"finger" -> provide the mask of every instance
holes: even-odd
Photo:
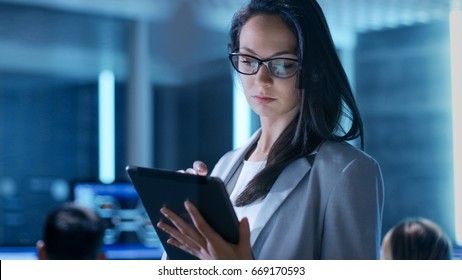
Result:
[[[199,258],[200,258],[200,250],[195,250],[192,248],[184,244],[173,238],[169,238],[167,241],[167,243],[180,249],[186,252]]]
[[[181,246],[189,248],[188,250],[200,250],[200,247],[193,241],[187,236],[183,234],[175,228],[163,222],[158,222],[157,225],[158,229],[159,228],[170,236],[170,238],[176,239],[175,240],[177,245],[174,246],[181,247],[177,244],[182,244]]]
[[[192,234],[194,230],[180,217],[177,214],[165,207],[162,207],[160,211],[164,216],[165,217],[174,225],[176,229],[183,233],[188,235]]]
[[[177,170],[178,173],[185,173],[185,170]]]
[[[156,226],[169,235],[170,239],[175,240],[174,244],[172,243],[170,244],[177,246],[175,247],[188,248],[188,253],[195,251],[200,251],[201,249],[197,244],[197,243],[192,240],[186,235],[185,235],[175,228],[163,222],[158,222]]]
[[[247,245],[250,245],[250,227],[249,222],[247,218],[243,218],[239,224],[239,236],[240,234],[239,244],[243,243]]]
[[[193,175],[197,175],[198,174],[196,170],[192,168],[187,168],[189,169],[186,169],[185,173],[192,174]]]
[[[239,241],[244,240],[250,240],[250,229],[249,222],[247,218],[243,218],[240,223],[239,226],[239,230],[240,236],[243,238]]]
[[[193,163],[193,167],[196,171],[198,175],[202,175],[203,176],[207,175],[208,171],[208,168],[206,164],[201,161],[196,161]]]
[[[191,217],[192,220],[198,232],[204,237],[206,241],[212,242],[219,241],[223,240],[220,235],[217,234],[208,224],[198,210],[194,205],[194,204],[189,201],[185,201],[185,207]]]
[[[240,251],[244,253],[243,257],[246,258],[252,259],[253,257],[251,248],[250,237],[250,227],[249,222],[247,218],[243,218],[239,224],[239,242],[238,246]]]
[[[172,211],[167,208],[163,207],[160,211],[175,227],[184,237],[193,242],[199,247],[205,244],[206,243],[204,239],[197,230],[193,228],[180,217]],[[177,235],[179,233],[173,232]]]

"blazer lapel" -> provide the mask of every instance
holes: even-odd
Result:
[[[311,163],[305,158],[300,158],[292,163],[284,169],[272,187],[272,188],[263,202],[261,206],[261,210],[258,215],[254,227],[263,229],[275,212],[281,205],[289,195],[296,187],[302,179],[309,171],[311,168]],[[254,236],[251,240],[257,240],[259,236]]]

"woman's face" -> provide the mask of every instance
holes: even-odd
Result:
[[[297,74],[287,79],[283,79],[271,76],[266,67],[262,64],[259,70],[255,75],[246,75],[240,74],[240,77],[246,98],[252,109],[262,118],[267,118],[273,121],[281,119],[292,120],[297,113],[300,105],[300,98],[297,87]],[[288,58],[297,59],[297,40],[294,34],[280,17],[275,15],[256,15],[248,20],[242,28],[240,35],[240,53],[255,56],[262,60],[273,58]]]

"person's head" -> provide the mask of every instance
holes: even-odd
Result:
[[[77,260],[104,259],[105,255],[101,250],[103,242],[104,229],[104,225],[101,219],[93,210],[69,203],[62,206],[49,213],[44,224],[43,241],[41,239],[37,244],[38,255],[40,259],[71,260]]]
[[[382,246],[381,258],[385,260],[447,260],[451,259],[452,251],[451,241],[439,226],[430,220],[422,218],[416,218],[414,219],[408,219],[401,222],[388,231],[384,238]]]
[[[230,34],[229,53],[250,54],[262,60],[278,57],[297,59],[299,65],[291,64],[289,70],[292,75],[292,68],[299,66],[298,70],[294,76],[285,79],[270,75],[263,65],[255,75],[240,75],[245,90],[249,79],[267,79],[266,83],[271,79],[275,86],[283,83],[288,86],[285,90],[298,95],[298,117],[294,122],[297,134],[304,143],[309,143],[304,149],[311,150],[323,139],[337,140],[350,140],[362,135],[362,122],[352,94],[348,80],[340,61],[326,21],[322,11],[316,0],[251,0],[249,4],[245,6],[234,15],[231,25]],[[342,115],[352,120],[350,130],[341,126]],[[251,30],[256,24],[256,20],[267,27]],[[273,67],[273,72],[283,72],[278,64]],[[277,50],[284,53],[270,53]],[[292,139],[293,144],[300,139]]]
[[[347,77],[340,61],[322,10],[315,0],[251,0],[248,5],[236,12],[231,23],[229,49],[230,59],[234,67],[239,73],[245,94],[253,110],[262,118],[271,118],[275,119],[279,116],[289,119],[289,123],[270,151],[265,169],[249,184],[255,186],[245,193],[256,192],[242,201],[245,204],[266,195],[282,169],[295,159],[309,155],[324,140],[341,141],[354,139],[360,136],[362,145],[363,125]],[[350,127],[343,128],[343,116],[350,120]]]

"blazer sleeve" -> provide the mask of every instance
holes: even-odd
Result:
[[[336,178],[326,205],[323,234],[323,239],[321,251],[322,259],[380,259],[380,249],[383,203],[383,184],[381,171],[377,162],[373,158],[366,156],[355,158],[346,164],[341,170],[337,170]]]

